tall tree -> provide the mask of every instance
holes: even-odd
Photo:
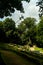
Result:
[[[29,40],[30,38],[32,42],[35,37],[35,28],[34,30],[35,26],[36,19],[32,18],[26,18],[25,20],[24,18],[24,22],[23,20],[18,27],[19,31],[17,32],[19,32],[21,37],[23,41],[23,43],[27,43]],[[34,37],[34,38],[33,39],[33,37]]]
[[[3,27],[6,34],[6,35],[8,42],[7,40],[8,44],[10,41],[10,43],[21,44],[21,42],[22,42],[18,32],[17,32],[15,24],[15,23],[16,22],[11,19],[8,18],[4,20],[3,23]]]
[[[12,13],[16,10],[13,8],[17,8],[15,9],[19,10],[23,12],[23,7],[21,1],[25,1],[29,2],[31,0],[0,0],[0,18],[4,18],[2,17],[11,15],[11,13]]]

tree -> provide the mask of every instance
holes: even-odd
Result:
[[[0,42],[6,42],[6,38],[7,40],[6,35],[3,29],[3,23],[4,22],[0,21]]]
[[[31,41],[33,42],[33,39],[35,38],[35,34],[36,32],[35,32],[35,26],[37,26],[35,25],[36,19],[33,18],[26,18],[26,19],[24,19],[25,20],[20,23],[20,25],[18,25],[19,33],[20,33],[21,38],[24,44],[26,43],[29,42],[29,39],[31,39]],[[23,31],[21,32],[21,31]],[[34,37],[33,37],[34,36]],[[32,39],[33,38],[33,39]]]
[[[14,31],[10,30],[6,32],[6,36],[8,37],[9,41],[8,42],[16,44],[21,44],[22,42],[22,41],[18,32],[16,31]]]
[[[39,47],[43,47],[43,16],[42,18],[41,16],[40,21],[38,25],[37,37],[37,44]]]
[[[12,40],[12,43],[19,44],[21,45],[22,43],[22,41],[18,32],[16,31],[14,31],[12,37],[11,36]]]
[[[0,29],[3,29],[3,23],[4,22],[0,21]]]
[[[18,11],[19,9],[22,13],[23,11],[23,9],[21,1],[25,1],[29,2],[31,0],[0,0],[0,18],[4,18],[2,17],[11,15],[11,12],[12,14],[15,10],[15,7]]]
[[[21,38],[20,38],[19,34],[15,25],[15,21],[14,21],[11,19],[8,18],[4,20],[3,23],[3,28],[5,29],[3,29],[6,34],[7,39],[8,41],[6,42],[10,43],[21,44],[22,42]]]
[[[15,21],[11,20],[13,19],[6,18],[3,22],[3,29],[6,34],[6,37],[8,41],[6,42],[10,42],[12,38],[11,35],[12,37],[14,30],[15,32],[16,27],[15,26]],[[11,39],[10,40],[10,38],[11,38]]]
[[[38,0],[37,5],[38,6],[40,7],[39,10],[40,13],[39,14],[40,17],[43,16],[43,0]]]
[[[10,31],[8,30],[13,30],[11,31],[15,30],[15,21],[14,21],[11,19],[8,18],[4,20],[3,23],[3,27],[5,32]]]

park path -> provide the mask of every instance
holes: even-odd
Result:
[[[26,59],[25,59],[14,52],[3,50],[1,52],[1,56],[6,65],[37,65],[35,64],[30,61]]]

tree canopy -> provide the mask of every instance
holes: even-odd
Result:
[[[33,36],[35,39],[35,35],[33,34],[35,34],[35,30],[34,29],[36,25],[35,26],[36,19],[34,18],[29,17],[25,19],[23,19],[25,20],[21,22],[19,26],[18,24],[18,27],[19,33],[22,39],[23,43],[25,43],[29,42],[30,36],[31,38],[31,42],[33,40]],[[21,31],[21,32],[20,33],[20,31]]]
[[[38,25],[38,32],[37,41],[39,42],[39,46],[43,47],[43,16],[42,18],[41,16],[40,21]]]
[[[3,23],[4,31],[15,30],[15,21],[14,21],[11,19],[8,18],[4,20]]]
[[[11,13],[14,13],[15,9],[16,7],[16,9],[21,11],[21,12],[25,11],[23,9],[22,2],[20,1],[25,1],[29,2],[31,0],[0,0],[0,18],[4,18],[2,17],[11,15]]]

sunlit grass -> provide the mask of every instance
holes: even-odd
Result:
[[[37,51],[39,51],[43,52],[43,48],[35,47],[36,52]]]

